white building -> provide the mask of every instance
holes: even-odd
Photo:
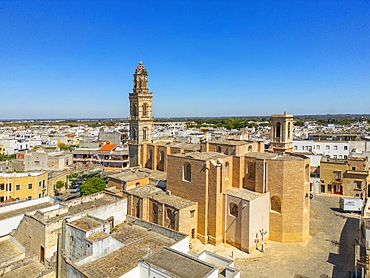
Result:
[[[336,159],[347,159],[349,155],[350,149],[350,143],[347,141],[325,141],[303,140],[293,140],[293,152],[306,153],[311,153],[319,155],[326,156]]]

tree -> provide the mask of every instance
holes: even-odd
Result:
[[[104,190],[106,186],[105,180],[97,177],[92,177],[94,178],[87,179],[85,183],[81,185],[81,189],[80,191],[82,196],[88,195],[94,193],[99,192]]]
[[[59,180],[58,182],[57,180],[56,187],[58,190],[59,190],[64,187],[65,183],[63,181]]]

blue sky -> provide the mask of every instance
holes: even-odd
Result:
[[[160,1],[11,1],[1,0],[0,5],[0,119],[17,118],[53,118],[128,117],[128,94],[132,89],[133,72],[141,58],[149,73],[149,87],[154,97],[154,117],[181,116],[233,116],[268,115],[285,111],[293,114],[370,113],[370,1],[351,1]]]

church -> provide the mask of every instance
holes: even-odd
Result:
[[[128,214],[187,234],[192,238],[198,239],[203,243],[217,245],[221,243],[228,243],[246,252],[251,252],[257,248],[263,250],[263,241],[270,240],[284,242],[303,242],[309,237],[310,186],[309,179],[309,158],[292,153],[293,131],[293,116],[286,113],[271,116],[271,147],[266,151],[262,142],[243,140],[232,140],[208,141],[195,144],[163,140],[152,140],[152,128],[153,124],[152,105],[153,92],[149,92],[148,81],[148,72],[141,61],[134,72],[133,91],[129,93],[130,107],[129,123],[130,127],[129,153],[130,169],[127,174],[146,172],[149,180],[160,171],[166,176],[165,185],[160,190],[153,181],[146,184],[132,183],[136,185],[128,188],[117,184],[117,189],[123,192],[128,198]]]

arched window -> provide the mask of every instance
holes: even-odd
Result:
[[[289,121],[288,126],[288,136],[286,137],[290,138],[291,136],[291,124]]]
[[[229,206],[229,214],[235,217],[238,217],[238,205],[237,205],[234,203],[230,203]]]
[[[279,121],[276,125],[275,136],[276,138],[280,138],[281,132],[281,125]]]
[[[147,117],[148,115],[148,107],[147,103],[144,103],[142,107],[143,113],[143,117]]]
[[[271,199],[271,210],[281,213],[281,202],[279,197],[275,196],[274,195]]]
[[[151,161],[152,159],[152,152],[151,148],[148,152],[148,160]]]
[[[147,128],[145,128],[147,127],[143,128],[143,140],[148,140],[147,137]]]
[[[217,146],[217,152],[220,152],[221,154],[221,146]]]
[[[248,146],[248,152],[251,152],[252,150],[252,146]]]
[[[163,163],[164,161],[164,151],[160,151],[160,162]]]
[[[183,180],[188,181],[190,182],[191,180],[191,167],[190,163],[186,162],[185,162],[183,166]]]

